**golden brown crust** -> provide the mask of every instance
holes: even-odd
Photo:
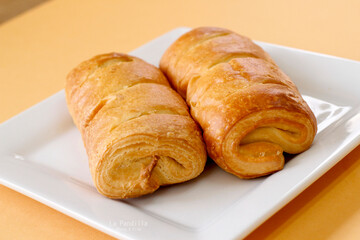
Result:
[[[248,178],[260,176],[282,169],[284,162],[282,152],[299,153],[309,148],[317,131],[316,120],[311,110],[301,96],[293,82],[279,68],[265,51],[248,38],[225,29],[205,27],[192,30],[180,37],[164,54],[160,63],[160,68],[168,77],[172,86],[185,98],[190,107],[192,116],[200,125],[204,132],[204,138],[210,157],[214,159],[220,167],[242,178]]]
[[[117,53],[110,53],[97,56],[80,64],[68,75],[65,89],[68,106],[75,123],[80,130],[89,159],[90,170],[96,187],[100,193],[111,198],[123,198],[136,197],[153,192],[162,185],[172,184],[190,180],[202,172],[206,159],[206,153],[200,130],[189,114],[187,106],[181,97],[169,87],[167,80],[157,68],[135,57]]]

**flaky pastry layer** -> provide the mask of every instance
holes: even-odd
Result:
[[[168,78],[172,86],[185,98],[190,108],[192,116],[202,127],[207,150],[211,158],[223,169],[241,178],[250,178],[262,176],[282,169],[284,165],[283,151],[293,154],[303,152],[311,146],[317,130],[316,118],[300,94],[297,88],[287,75],[283,73],[267,53],[250,39],[226,29],[207,27],[201,27],[184,34],[169,47],[161,59],[160,68]]]
[[[135,57],[118,53],[111,53],[97,56],[80,64],[68,75],[65,88],[68,107],[75,123],[81,133],[89,159],[90,170],[95,186],[100,193],[111,198],[125,198],[136,197],[153,192],[161,186],[182,182],[195,178],[203,171],[207,156],[200,130],[190,115],[186,103],[175,91],[170,88],[168,82],[159,69]]]

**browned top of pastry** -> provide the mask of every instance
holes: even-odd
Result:
[[[157,68],[149,64],[138,58],[124,54],[118,53],[110,53],[96,56],[88,60],[83,62],[69,73],[66,84],[68,104],[72,106],[73,115],[77,116],[75,120],[76,125],[81,128],[87,126],[98,110],[118,92],[137,84],[142,83],[154,83],[169,86],[167,79],[163,75]]]
[[[252,42],[252,40],[226,29],[211,27],[202,27],[193,30],[183,35],[168,48],[162,59],[160,64],[161,68],[168,76],[170,80],[176,78],[175,89],[183,96],[185,96],[186,89],[189,82],[192,78],[200,76],[210,68],[220,63],[226,62],[234,58],[252,57],[264,59],[269,62],[273,62],[269,55],[258,46]],[[176,76],[171,75],[176,71]]]

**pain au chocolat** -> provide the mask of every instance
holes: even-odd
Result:
[[[96,56],[83,62],[70,72],[67,78],[65,90],[69,110],[73,119],[81,134],[88,156],[91,174],[96,188],[101,193],[110,198],[125,198],[136,197],[154,192],[160,186],[183,182],[195,178],[203,171],[207,156],[200,129],[189,114],[187,105],[179,95],[169,87],[169,83],[159,69],[136,57],[118,53],[110,53]]]
[[[203,134],[209,156],[223,169],[241,178],[253,178],[269,174],[283,168],[284,164],[283,152],[294,154],[307,150],[311,145],[317,131],[316,118],[300,94],[297,88],[287,75],[282,71],[265,51],[248,38],[226,29],[210,27],[200,27],[185,33],[168,48],[162,57],[160,64],[160,68],[168,78],[171,84],[186,100],[193,117],[200,125],[203,130]]]

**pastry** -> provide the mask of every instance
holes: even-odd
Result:
[[[241,178],[253,178],[269,174],[284,168],[284,157],[283,152],[294,154],[307,150],[311,145],[317,131],[316,118],[300,94],[297,88],[287,75],[282,71],[265,51],[248,38],[223,28],[207,27],[201,27],[184,34],[169,47],[161,58],[160,67],[168,78],[171,84],[186,100],[193,117],[201,126],[208,154],[221,168]]]
[[[135,197],[154,192],[159,186],[179,183],[195,178],[203,171],[207,156],[200,129],[189,114],[187,105],[177,92],[171,89],[167,80],[159,69],[136,57],[118,53],[110,53],[96,56],[89,60],[83,62],[70,72],[67,78],[65,90],[69,111],[82,136],[88,157],[91,174],[96,188],[102,194],[110,198],[121,199]]]

